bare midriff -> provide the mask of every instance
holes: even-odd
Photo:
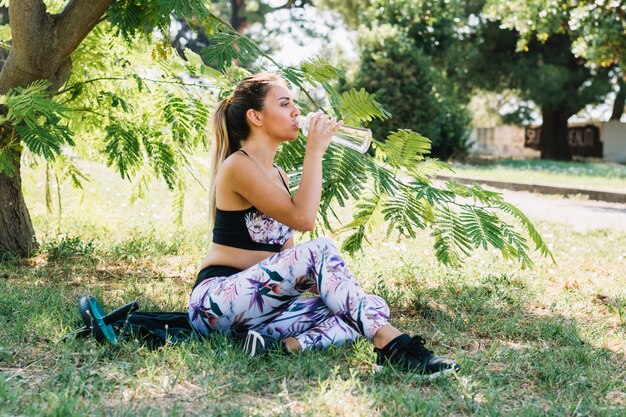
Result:
[[[243,270],[248,268],[275,254],[275,252],[266,251],[250,250],[243,249],[212,243],[211,248],[202,263],[200,269],[204,268],[211,265],[221,265],[234,267]]]

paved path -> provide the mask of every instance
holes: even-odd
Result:
[[[563,198],[538,194],[522,191],[496,190],[503,193],[504,198],[518,207],[532,220],[543,220],[571,225],[574,230],[581,231],[608,228],[626,231],[626,204],[587,200],[576,198]],[[485,188],[494,189],[495,188],[485,186]]]

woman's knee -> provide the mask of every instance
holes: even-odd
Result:
[[[387,302],[381,297],[377,295],[371,294],[367,294],[367,298],[372,307],[378,312],[378,314],[388,319],[390,316],[390,309]]]
[[[310,242],[321,248],[323,248],[329,250],[336,251],[337,249],[334,243],[331,238],[325,237],[319,237],[315,239]]]
[[[324,237],[320,237],[297,245],[297,248],[305,248],[314,253],[321,253],[330,251],[331,252],[337,252],[336,246],[330,238]]]

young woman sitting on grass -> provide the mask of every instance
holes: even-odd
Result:
[[[310,123],[301,179],[297,190],[291,196],[287,183],[287,175],[272,162],[281,143],[296,140],[299,128],[296,120],[300,113],[284,80],[274,75],[262,73],[242,79],[231,96],[220,103],[214,116],[215,145],[212,157],[213,176],[211,206],[213,229],[213,243],[202,265],[189,301],[189,314],[193,326],[202,333],[218,332],[234,338],[245,338],[244,350],[252,357],[274,349],[290,352],[342,344],[363,337],[371,341],[377,353],[377,366],[391,365],[428,374],[460,370],[459,364],[435,355],[424,347],[424,339],[403,334],[389,323],[389,308],[382,298],[364,293],[331,240],[322,237],[294,247],[293,232],[313,230],[320,202],[322,185],[322,159],[332,136],[342,124],[320,113],[313,116]],[[301,297],[306,292],[313,292],[317,297]]]

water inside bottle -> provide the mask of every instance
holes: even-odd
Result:
[[[371,130],[369,129],[343,125],[332,137],[330,141],[355,150],[361,153],[365,153],[368,149],[370,145],[372,136]],[[313,113],[309,113],[306,117],[302,116],[298,116],[298,124],[304,135],[308,135],[308,127],[310,119]]]

